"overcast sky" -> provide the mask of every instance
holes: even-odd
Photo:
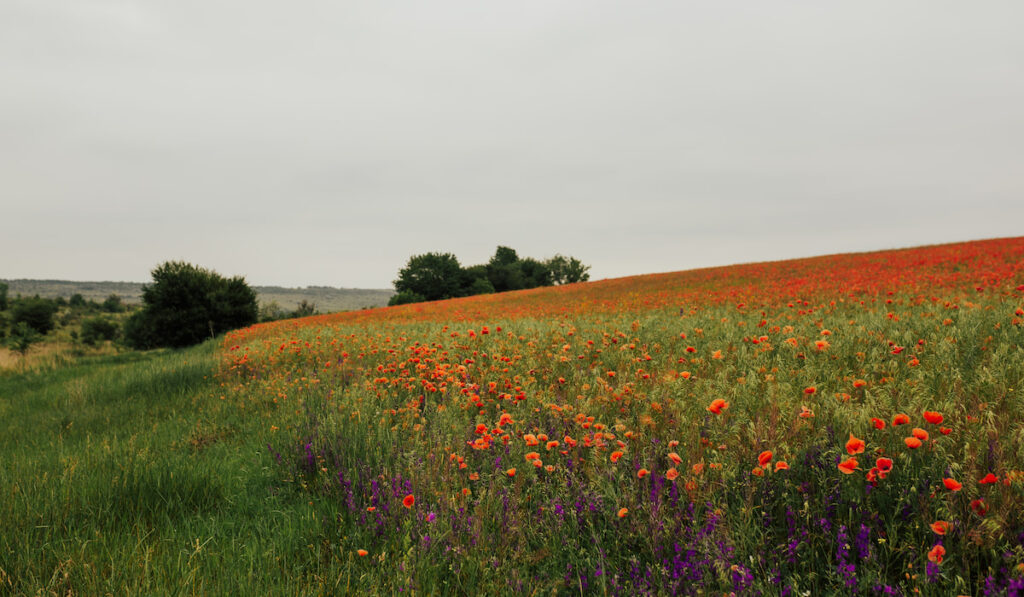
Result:
[[[148,281],[151,268],[168,259],[185,260],[262,285],[387,288],[411,255],[430,251],[453,252],[465,266],[485,262],[500,244],[537,259],[565,253],[592,265],[592,279],[744,262],[1024,234],[1024,2],[982,2],[684,2],[531,1],[297,2],[186,0],[1,0],[0,5],[0,278]]]

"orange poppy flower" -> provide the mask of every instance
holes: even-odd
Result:
[[[507,476],[512,477],[516,476],[516,468],[512,467],[514,468],[509,468],[506,472]]]
[[[751,472],[752,474],[756,476],[761,477],[764,475],[764,470],[760,467],[754,467]]]
[[[845,474],[852,474],[856,469],[859,463],[856,459],[852,457],[840,463],[837,466],[838,469]]]
[[[924,419],[929,423],[937,425],[943,423],[944,419],[943,415],[937,412],[929,411],[924,411],[923,414]]]
[[[934,533],[940,535],[944,535],[952,528],[952,524],[947,521],[940,520],[933,522],[930,526]]]
[[[855,388],[860,388],[868,384],[866,381],[862,379],[858,379],[853,382],[854,389]]]
[[[774,469],[776,472],[780,470],[788,470],[789,468],[788,464],[784,461],[780,460],[775,463]]]
[[[908,437],[904,439],[904,442],[909,449],[915,449],[919,448],[922,444],[921,440],[915,437]]]
[[[943,560],[946,552],[945,548],[941,545],[935,545],[928,553],[928,559],[933,562],[940,565]]]
[[[848,441],[845,446],[848,454],[853,455],[863,453],[865,448],[865,442],[862,440],[857,438],[850,432]]]
[[[479,480],[479,474],[476,472],[472,472],[474,473],[470,473],[469,478],[471,480],[476,481],[474,480]]]
[[[409,494],[403,499],[402,504],[407,508],[412,508],[415,502],[415,498],[413,494]]]
[[[554,448],[558,446],[559,446],[559,442],[556,440],[550,440],[552,441],[548,441],[546,445],[546,449],[549,451]]]
[[[764,451],[758,455],[758,462],[761,467],[765,466],[771,461],[773,454],[771,451]]]
[[[894,426],[906,424],[910,424],[910,420],[908,415],[902,413],[898,413],[900,414],[895,415],[892,424]]]
[[[642,479],[649,474],[648,470],[644,468],[642,468],[637,471],[637,474],[638,478]]]
[[[373,506],[370,506],[366,508],[367,513],[368,512],[373,512],[377,509]]]
[[[525,455],[526,462],[527,461],[528,462],[539,459],[540,457],[539,453],[535,452],[530,452]]]
[[[806,419],[814,417],[814,414],[812,410],[805,406],[801,406],[802,410],[798,417]]]
[[[715,399],[706,409],[714,414],[720,414],[721,412],[729,407],[729,403],[722,399]]]
[[[928,441],[929,435],[927,431],[920,428],[914,428],[912,431],[912,435],[916,438],[922,441]]]
[[[358,556],[362,557],[368,555],[368,551],[367,551],[363,549],[358,549],[356,553],[357,553]]]
[[[893,462],[890,458],[881,457],[876,460],[876,466],[880,473],[887,474],[891,471],[893,466]]]
[[[951,478],[944,478],[943,483],[946,488],[952,491],[958,491],[962,488],[962,484],[955,480]]]
[[[610,459],[612,463],[617,463],[618,460],[624,455],[622,451],[615,451],[610,454]]]
[[[668,458],[675,464],[679,464],[682,462],[682,458],[675,452],[671,452],[668,454]]]
[[[671,468],[666,472],[665,476],[667,480],[672,481],[676,479],[679,475],[679,471],[675,468]]]
[[[620,518],[624,518],[627,514],[628,513],[628,509],[624,507],[618,511],[617,516]]]

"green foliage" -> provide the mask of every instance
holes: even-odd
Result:
[[[100,316],[85,319],[81,325],[81,332],[79,336],[82,342],[87,345],[91,346],[104,341],[112,341],[116,339],[121,331],[117,323],[106,317]]]
[[[69,302],[69,306],[73,308],[83,308],[87,306],[87,303],[83,295],[79,293],[75,293],[70,297]]]
[[[404,297],[410,297],[414,294],[422,296],[424,300],[430,301],[450,298],[460,296],[460,283],[462,276],[462,269],[456,257],[449,253],[427,253],[411,257],[406,267],[400,270],[398,279],[394,281],[395,290],[400,294],[407,293]]]
[[[389,299],[388,306],[399,305],[426,301],[427,299],[421,295],[415,292],[407,290],[403,290],[394,295]]]
[[[589,281],[589,267],[583,264],[579,259],[557,255],[546,262],[551,274],[552,283],[557,285]]]
[[[395,305],[448,298],[534,288],[587,280],[589,267],[584,265],[577,259],[558,255],[550,260],[542,261],[528,257],[521,259],[514,249],[500,245],[488,263],[461,268],[453,254],[430,253],[412,257],[406,267],[399,272],[399,279],[395,281],[396,295],[392,297],[388,304]]]
[[[212,271],[183,262],[170,261],[160,265],[152,273],[154,283],[143,288],[143,309],[131,317],[125,327],[126,341],[135,348],[172,347],[177,348],[195,344],[229,330],[247,326],[257,321],[258,307],[255,293],[241,277],[225,278]]]
[[[119,313],[125,311],[126,307],[119,296],[116,294],[110,294],[104,301],[101,306],[103,310],[109,313]]]
[[[0,311],[5,311],[8,307],[8,292],[9,286],[5,283],[0,283]]]
[[[24,357],[30,349],[31,345],[39,341],[42,337],[37,331],[24,321],[19,321],[13,325],[7,340],[7,344],[10,348]]]
[[[39,334],[44,335],[53,329],[55,324],[54,317],[58,308],[54,301],[37,297],[18,299],[12,306],[12,324],[16,326],[23,322]]]

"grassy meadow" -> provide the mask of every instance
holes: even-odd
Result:
[[[259,324],[194,349],[100,356],[0,377],[0,594],[195,594],[878,595],[1014,595],[1024,588],[1024,237],[651,275]]]

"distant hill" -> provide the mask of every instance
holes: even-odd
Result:
[[[383,307],[394,293],[394,289],[356,289],[313,286],[302,288],[289,288],[273,286],[254,286],[260,305],[276,302],[285,310],[293,310],[304,300],[315,305],[317,311],[323,313],[361,309],[365,307]],[[116,294],[127,304],[140,304],[143,283],[132,282],[41,280],[18,279],[0,281],[8,284],[10,296],[31,296],[38,295],[45,298],[70,297],[77,293],[88,299],[102,301],[112,294]]]

